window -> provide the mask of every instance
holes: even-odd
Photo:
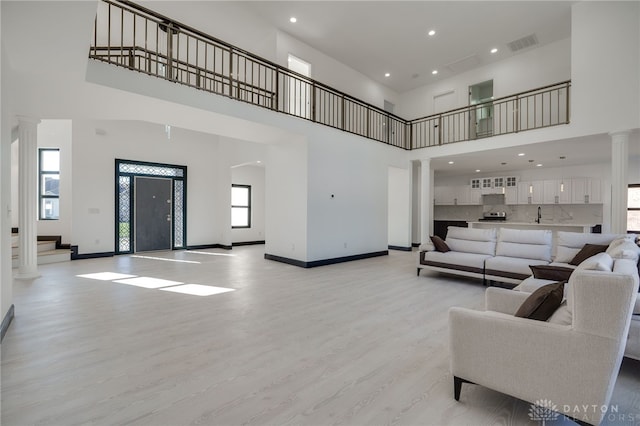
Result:
[[[637,233],[640,232],[640,184],[631,184],[628,188],[628,200],[627,207],[628,205],[627,218],[627,228],[629,232],[633,232]]]
[[[39,150],[39,218],[42,220],[55,220],[59,219],[59,193],[60,171],[60,154],[59,149],[43,148]]]
[[[232,208],[231,220],[232,228],[251,228],[251,186],[247,185],[234,185],[232,187],[231,200]]]

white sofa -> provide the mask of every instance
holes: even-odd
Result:
[[[417,269],[418,276],[423,269],[452,274],[481,278],[486,281],[497,281],[517,285],[531,275],[530,265],[549,265],[576,268],[568,263],[586,244],[608,244],[617,239],[625,239],[633,246],[636,234],[596,234],[558,231],[554,242],[552,232],[548,230],[520,230],[504,228],[478,229],[449,226],[445,242],[452,251],[438,253],[431,242],[420,245]]]
[[[497,229],[475,229],[449,226],[447,232],[446,243],[452,251],[446,252],[437,252],[431,243],[426,243],[420,246],[420,250],[417,274],[420,274],[421,269],[427,269],[439,272],[452,273],[458,275],[480,278],[484,279],[485,267],[485,261],[495,256],[497,239]]]
[[[566,285],[567,299],[548,321],[539,321],[513,316],[530,293],[493,287],[486,290],[486,311],[478,311],[462,308],[451,308],[449,312],[451,371],[454,377],[454,399],[459,400],[462,383],[468,382],[484,386],[532,403],[544,400],[553,403],[556,410],[586,423],[598,425],[605,415],[599,408],[608,407],[621,362],[632,320],[632,312],[638,292],[638,263],[628,259],[608,260],[604,255],[594,263],[585,262],[577,267]],[[607,269],[611,270],[591,270],[592,267]]]
[[[547,265],[551,262],[553,233],[549,230],[524,230],[501,228],[498,233],[498,239],[495,256],[486,260],[485,265],[485,280],[518,284],[524,279],[531,275],[530,265]]]
[[[629,273],[634,274],[637,278],[639,269],[640,248],[629,241],[610,248],[607,252],[598,254],[588,259],[576,267],[571,277],[579,270],[592,268],[607,272],[620,273],[629,269]],[[640,296],[636,294],[624,355],[640,361]],[[545,285],[555,282],[554,280],[536,278],[532,276],[522,281],[514,290],[528,294]],[[551,322],[566,323],[570,320],[571,316],[566,300],[550,320]],[[565,267],[565,263],[556,263],[556,265]],[[565,296],[568,300],[568,295],[565,288]]]

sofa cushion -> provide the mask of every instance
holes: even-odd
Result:
[[[522,281],[519,285],[513,288],[514,291],[520,291],[528,293],[532,293],[539,288],[545,285],[550,284],[558,282],[554,280],[541,279],[530,276]]]
[[[572,260],[567,263],[575,265],[580,265],[584,261],[589,258],[599,253],[606,252],[608,245],[585,244],[581,250],[576,254]]]
[[[633,314],[636,315],[640,315],[640,296],[637,296],[636,299],[635,306],[634,304]]]
[[[581,262],[576,268],[576,270],[595,270],[609,272],[613,270],[614,265],[614,261],[612,257],[605,252],[601,252],[596,254]]]
[[[450,249],[444,240],[440,237],[436,235],[437,236],[431,236],[430,238],[436,250],[440,252],[446,252],[450,251]]]
[[[566,294],[568,310],[572,313],[573,307],[573,287],[580,284],[580,277],[584,271],[589,271],[594,270],[602,274],[603,285],[607,285],[609,279],[605,265],[611,265],[608,271],[617,274],[622,274],[632,276],[635,280],[639,280],[638,271],[638,267],[636,263],[630,260],[624,259],[613,260],[608,254],[603,252],[596,255],[580,264],[570,278]],[[610,278],[615,280],[615,277]]]
[[[582,249],[585,244],[609,244],[619,239],[634,241],[636,236],[633,234],[603,234],[583,233],[563,231],[558,231],[556,234],[557,238],[554,262],[567,263],[573,259],[578,252]]]
[[[535,278],[553,280],[553,281],[566,282],[569,278],[574,269],[565,267],[546,265],[530,265],[530,268]]]
[[[490,275],[518,279],[524,279],[531,276],[531,272],[530,265],[546,265],[548,262],[534,259],[526,259],[514,257],[500,256],[496,256],[487,259],[485,262],[485,274]]]
[[[549,230],[524,230],[501,228],[498,235],[498,240],[496,250],[496,256],[512,257],[541,260],[549,263],[551,259],[552,241],[552,232]]]
[[[564,283],[554,283],[543,286],[532,293],[519,308],[515,315],[516,317],[520,317],[543,321],[547,321],[561,305],[563,298]]]
[[[492,256],[486,255],[451,251],[444,253],[436,251],[431,251],[422,253],[421,264],[429,266],[448,268],[453,270],[457,270],[484,274],[484,261]]]
[[[634,242],[630,241],[626,239],[619,239],[613,241],[609,246],[606,251],[612,258],[617,259],[628,259],[636,262],[637,263],[640,257],[640,247]]]
[[[470,253],[489,255],[495,255],[496,237],[497,232],[495,228],[489,229],[480,229],[466,228],[450,226],[448,229],[447,236],[445,241],[452,251]]]
[[[572,315],[568,308],[566,300],[564,301],[556,311],[552,315],[547,322],[562,325],[572,325]]]

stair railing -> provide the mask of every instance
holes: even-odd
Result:
[[[127,0],[100,0],[96,16],[90,58],[120,66],[174,82],[315,122],[407,150],[429,147],[569,123],[569,98],[570,80],[560,83],[473,105],[412,120],[402,118],[310,78],[290,70]]]

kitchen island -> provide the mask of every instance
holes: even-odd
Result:
[[[523,229],[548,229],[554,232],[561,231],[587,233],[591,233],[593,228],[597,224],[575,223],[569,222],[563,223],[542,221],[541,223],[533,222],[523,222],[501,221],[495,220],[493,221],[482,221],[468,222],[468,227],[471,228],[481,229],[498,228]]]

